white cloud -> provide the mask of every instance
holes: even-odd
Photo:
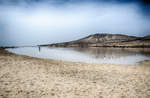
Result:
[[[59,6],[56,6],[44,4],[35,4],[31,6],[26,6],[26,4],[19,6],[8,5],[2,6],[0,8],[0,17],[1,25],[3,29],[1,31],[1,35],[4,35],[3,33],[5,33],[5,40],[7,39],[7,45],[9,44],[16,45],[25,45],[49,43],[59,42],[72,40],[80,38],[87,35],[92,34],[99,32],[119,33],[131,35],[144,35],[148,34],[144,32],[150,32],[150,28],[148,27],[149,23],[149,19],[144,18],[140,12],[139,14],[138,7],[138,6],[134,4],[125,4],[127,5],[119,4],[98,4],[84,3],[78,4],[67,4]],[[1,44],[6,44],[6,43],[2,42],[4,36],[1,36],[0,40]]]

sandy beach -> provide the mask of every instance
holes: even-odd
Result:
[[[13,54],[3,50],[4,49],[0,49],[0,98],[150,98],[150,61],[146,61],[142,62],[137,66],[132,65],[124,65],[104,64],[93,64],[74,62],[57,61],[55,60],[40,59],[26,56]]]

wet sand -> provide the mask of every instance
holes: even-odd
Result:
[[[106,64],[93,64],[74,62],[68,62],[52,60],[40,59],[21,55],[17,55],[7,52],[0,48],[0,98],[150,98],[150,61],[141,62],[139,66],[122,65]]]

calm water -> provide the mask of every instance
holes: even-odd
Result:
[[[6,49],[9,51],[18,54],[20,54],[34,57],[43,58],[59,60],[67,61],[82,62],[92,63],[109,64],[138,64],[138,62],[146,60],[150,60],[150,49],[146,48],[93,48],[61,48],[43,47],[24,47],[20,48],[12,48]]]

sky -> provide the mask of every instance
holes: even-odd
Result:
[[[33,45],[48,44],[76,40],[87,36],[91,34],[99,33],[122,34],[130,35],[135,36],[143,36],[150,35],[150,2],[147,0],[0,0],[0,46],[28,46]]]

